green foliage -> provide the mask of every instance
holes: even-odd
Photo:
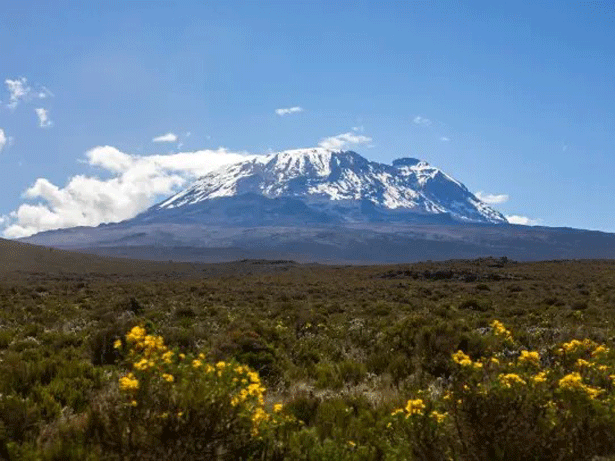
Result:
[[[524,264],[487,259],[384,267],[331,267],[247,262],[194,268],[187,272],[120,273],[116,276],[88,273],[58,275],[34,273],[0,281],[0,458],[27,460],[174,459],[324,459],[398,460],[465,459],[590,459],[615,455],[611,373],[615,359],[610,352],[599,358],[591,354],[601,344],[612,350],[615,346],[615,263],[606,261],[571,261]],[[292,420],[264,426],[255,437],[251,418],[254,413],[231,405],[234,374],[207,377],[203,367],[220,362],[258,372],[264,399],[260,406],[275,422],[274,403],[284,402],[284,415]],[[138,361],[124,335],[137,324],[164,337],[165,347],[175,355],[172,362],[146,370],[134,369]],[[141,385],[134,395],[120,387],[118,379],[132,372]],[[539,368],[518,363],[523,350],[540,354]],[[498,376],[515,373],[527,385],[507,388]],[[557,352],[575,337],[588,346],[571,354]],[[494,317],[516,333],[512,338],[494,334]],[[407,400],[423,400],[424,410],[407,418]],[[460,349],[477,368],[462,366],[450,357]],[[190,366],[202,351],[207,356],[199,373]],[[546,370],[546,381],[539,386],[531,377]],[[163,373],[174,376],[172,384],[162,378]],[[559,384],[568,375],[569,387]]]

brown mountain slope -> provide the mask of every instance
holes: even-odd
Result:
[[[207,276],[231,274],[235,275],[282,270],[296,264],[288,261],[268,261],[248,260],[219,264],[204,264],[173,262],[148,261],[100,256],[39,246],[0,238],[0,280],[17,279],[23,280],[25,274],[30,277],[43,276],[48,277],[54,274],[65,276],[71,275],[97,277],[113,277],[114,279],[141,278],[167,279],[171,278],[197,278]]]

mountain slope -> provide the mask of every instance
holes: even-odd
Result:
[[[228,223],[250,225],[288,224],[294,220],[298,222],[339,223],[384,221],[407,222],[421,221],[442,222],[450,221],[498,224],[506,223],[504,216],[479,200],[461,183],[425,162],[410,158],[397,159],[390,165],[369,161],[353,151],[335,151],[321,148],[285,151],[265,156],[256,156],[239,163],[224,167],[201,178],[190,187],[153,207],[136,220],[142,222],[172,221],[177,222],[200,222],[206,224],[221,224]]]

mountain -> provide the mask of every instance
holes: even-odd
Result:
[[[40,233],[22,240],[31,243],[104,255],[161,260],[218,262],[242,259],[289,259],[305,262],[366,263],[402,262],[495,256],[524,260],[599,258],[615,258],[615,234],[575,229],[521,226],[509,224],[503,215],[479,200],[461,183],[428,163],[412,158],[394,160],[391,165],[370,161],[352,151],[337,151],[315,148],[286,151],[264,156],[255,156],[205,175],[188,188],[154,206],[130,220],[93,227],[78,227]]]
[[[318,223],[398,222],[458,222],[500,224],[507,222],[504,216],[476,198],[464,185],[426,162],[411,158],[397,159],[391,165],[369,161],[355,152],[314,148],[290,150],[264,156],[256,156],[207,174],[187,189],[158,204],[137,218],[136,222],[175,222],[226,225],[266,225]]]

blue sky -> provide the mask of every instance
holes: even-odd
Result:
[[[136,213],[213,166],[238,159],[237,154],[315,146],[328,137],[345,134],[344,145],[373,160],[388,162],[403,155],[423,158],[463,182],[473,192],[481,191],[500,211],[546,225],[615,231],[615,4],[611,2],[363,2],[359,1],[63,2],[3,2],[0,23],[0,229],[12,238],[48,228],[121,219]],[[173,133],[174,142],[152,142],[154,138]],[[301,108],[278,115],[276,109]]]

